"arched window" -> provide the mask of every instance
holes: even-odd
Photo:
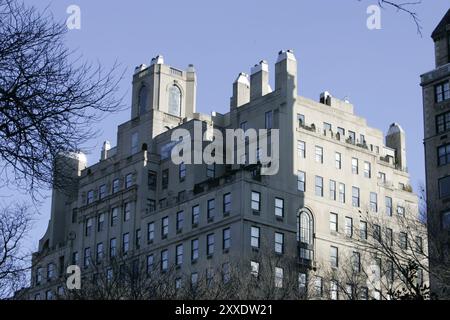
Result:
[[[170,87],[169,92],[169,101],[168,112],[173,115],[178,116],[182,115],[181,114],[181,92],[178,86],[174,85]]]
[[[301,210],[297,216],[297,240],[299,243],[299,250],[300,248],[299,254],[301,259],[310,261],[313,260],[313,232],[314,234],[313,227],[313,218],[311,213],[307,210]]]
[[[139,114],[141,115],[145,113],[146,112],[147,100],[147,90],[145,85],[144,85],[140,88],[138,96],[138,100]]]

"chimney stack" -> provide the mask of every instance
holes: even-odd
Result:
[[[267,61],[263,60],[251,68],[250,85],[250,100],[253,100],[262,96],[270,92],[269,85],[269,74],[268,65]]]
[[[231,99],[231,107],[234,108],[241,106],[249,102],[250,100],[250,84],[247,73],[240,73],[237,78],[233,84],[233,95]]]
[[[283,50],[279,52],[277,61],[275,67],[275,90],[280,90],[285,93],[294,98],[296,98],[297,94],[297,62],[293,50],[289,50],[285,51]]]

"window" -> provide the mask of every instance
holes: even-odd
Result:
[[[315,161],[319,163],[323,163],[323,148],[318,146],[316,146],[315,149]]]
[[[206,169],[206,173],[207,177],[212,178],[216,177],[215,176],[215,163],[207,165]]]
[[[445,165],[450,163],[450,144],[448,144],[438,147],[438,165],[440,166]]]
[[[381,227],[379,225],[375,224],[374,223],[373,230],[373,237],[376,241],[381,242]]]
[[[259,248],[260,246],[260,228],[258,227],[252,226],[251,229],[251,247],[255,248]]]
[[[299,126],[301,127],[305,125],[305,116],[302,114],[297,114],[297,121]]]
[[[141,229],[137,229],[135,235],[135,243],[136,249],[139,249],[141,245]]]
[[[172,85],[169,90],[169,97],[168,112],[173,115],[178,116],[182,115],[181,114],[181,92],[177,85]]]
[[[298,157],[301,158],[306,158],[306,145],[304,141],[299,140],[297,141],[297,145]]]
[[[385,197],[386,213],[388,216],[392,216],[392,198],[390,197]]]
[[[36,270],[35,279],[36,286],[37,285],[41,284],[42,280],[42,267],[38,267]]]
[[[423,278],[423,269],[418,269],[417,272],[417,284],[418,286],[422,286],[424,281]]]
[[[161,251],[161,271],[167,271],[168,267],[168,249]]]
[[[132,186],[133,182],[133,174],[130,173],[126,175],[125,184],[125,188],[128,188]]]
[[[50,262],[47,266],[47,280],[52,280],[55,276],[55,264],[51,263]]]
[[[123,233],[123,245],[122,243],[123,253],[126,254],[127,254],[129,250],[129,233],[125,233],[124,235]]]
[[[209,199],[207,203],[207,219],[212,219],[215,215],[215,199]]]
[[[352,189],[352,206],[355,207],[359,207],[360,205],[360,192],[359,188],[353,186]]]
[[[176,265],[178,266],[182,265],[183,259],[183,244],[181,244],[176,246]]]
[[[348,132],[349,134],[349,141],[350,143],[355,144],[356,140],[356,136],[355,132],[349,130]]]
[[[90,264],[91,252],[89,247],[87,247],[86,249],[85,247],[84,254],[84,266],[85,268],[89,267]]]
[[[398,204],[397,209],[397,214],[400,216],[405,217],[405,208],[403,206],[399,206]]]
[[[332,125],[330,123],[324,122],[323,125],[324,132],[329,131],[333,130],[332,129]]]
[[[215,246],[215,237],[214,233],[212,233],[207,235],[207,255],[209,256],[213,255]]]
[[[317,276],[315,276],[314,283],[314,289],[316,296],[321,297],[322,297],[323,293],[323,282],[321,277]]]
[[[175,280],[175,289],[178,290],[182,288],[182,279],[179,277],[178,276]]]
[[[297,235],[297,241],[300,242],[300,258],[307,260],[313,260],[313,253],[312,249],[313,245],[313,221],[312,217],[310,213],[306,211],[301,211],[298,217],[297,224],[297,229],[300,231]]]
[[[339,133],[340,138],[345,137],[345,129],[340,127],[337,128],[337,133]]]
[[[125,202],[124,209],[124,222],[125,222],[130,220],[131,212],[131,204],[132,203],[128,202],[126,204]]]
[[[138,94],[138,98],[139,114],[141,114],[141,116],[144,112],[145,114],[147,102],[147,90],[145,85],[142,85],[140,89]]]
[[[147,204],[148,212],[154,212],[156,209],[156,201],[152,199],[147,199]]]
[[[146,262],[147,274],[150,274],[151,271],[153,271],[154,265],[154,256],[155,255],[151,254],[147,256]]]
[[[358,159],[356,158],[352,158],[351,162],[352,168],[352,173],[354,174],[358,174]]]
[[[408,246],[408,244],[407,233],[403,232],[400,232],[399,235],[399,244],[401,249],[406,250],[407,250]]]
[[[227,229],[223,229],[223,248],[224,250],[228,250],[231,246],[231,233],[230,228],[225,228]]]
[[[367,240],[367,222],[363,221],[360,221],[360,238],[366,240]]]
[[[231,213],[231,203],[232,199],[231,197],[231,193],[226,193],[223,197],[223,212],[224,214],[228,214]]]
[[[86,220],[85,235],[86,237],[87,235],[87,237],[91,235],[92,234],[93,218],[89,218]]]
[[[191,272],[191,287],[192,289],[196,289],[198,284],[198,274],[197,272],[193,272],[192,274]]]
[[[89,190],[87,194],[87,204],[89,204],[93,203],[94,199],[94,192],[93,190]]]
[[[298,278],[299,292],[302,293],[306,293],[307,285],[307,274],[305,273],[300,273],[298,274]]]
[[[371,192],[370,195],[370,210],[373,212],[377,212],[378,208],[377,199],[377,194],[373,192]]]
[[[345,233],[347,237],[352,237],[353,235],[353,219],[350,217],[346,217],[345,220]]]
[[[166,238],[168,236],[169,228],[169,218],[167,217],[163,217],[165,218],[162,218],[161,230],[161,234],[162,238]]]
[[[353,271],[356,272],[360,272],[361,270],[361,257],[359,252],[354,251],[352,255],[352,261]]]
[[[280,198],[275,198],[275,216],[279,217],[283,217],[284,215],[284,200]]]
[[[339,202],[341,203],[345,203],[345,184],[341,183],[339,183]]]
[[[333,246],[331,246],[330,249],[330,263],[331,267],[336,268],[338,267],[338,248]]]
[[[390,228],[386,228],[386,242],[387,246],[388,246],[392,247],[393,243],[393,230]]]
[[[265,128],[268,129],[272,129],[273,127],[273,112],[271,111],[269,111],[265,113]]]
[[[275,232],[275,251],[276,253],[283,254],[284,252],[284,234],[282,233]]]
[[[450,112],[446,112],[442,114],[436,116],[436,132],[439,134],[447,131],[450,130]]]
[[[166,169],[162,171],[162,189],[167,189],[169,181],[169,171],[170,170]]]
[[[116,256],[116,252],[117,244],[116,238],[111,238],[110,241],[110,258],[112,258]]]
[[[258,277],[259,275],[259,263],[255,261],[251,261],[251,275],[255,277]]]
[[[359,140],[360,144],[365,144],[366,143],[365,138],[366,137],[362,134],[360,134],[360,142]]]
[[[378,172],[378,180],[383,183],[386,183],[386,174],[382,172]]]
[[[138,132],[134,132],[131,136],[131,156],[139,151],[139,134]]]
[[[197,205],[192,207],[192,226],[194,227],[198,225],[199,224],[200,214],[200,209],[199,205]]]
[[[332,180],[330,180],[329,183],[329,198],[332,200],[336,200],[336,181]]]
[[[316,176],[315,179],[315,195],[321,197],[323,197],[323,178],[319,176]]]
[[[438,103],[450,99],[450,86],[448,81],[446,81],[435,86],[435,101]]]
[[[445,211],[441,213],[441,226],[443,230],[446,230],[450,228],[450,211]]]
[[[96,253],[97,263],[99,263],[103,260],[104,254],[103,247],[103,243],[98,243],[97,245],[97,249]]]
[[[338,300],[338,282],[335,280],[331,280],[330,283],[330,299],[333,300]]]
[[[338,232],[338,214],[334,213],[330,213],[330,231],[333,232]]]
[[[368,294],[368,288],[366,287],[361,287],[360,290],[360,296],[361,300],[368,300],[369,295]]]
[[[282,288],[283,286],[283,268],[277,267],[275,267],[275,287],[278,288]]]
[[[102,199],[106,197],[106,185],[104,184],[100,186],[99,189],[99,199]]]
[[[147,238],[148,242],[150,242],[154,241],[155,233],[155,226],[154,222],[149,222],[147,226]]]
[[[251,208],[256,211],[260,211],[260,196],[261,196],[259,192],[252,191],[251,196]]]
[[[184,211],[178,211],[176,215],[176,229],[177,231],[181,231],[183,227],[184,221]]]
[[[306,173],[302,171],[298,171],[297,174],[297,186],[299,191],[304,192],[305,192]]]
[[[148,188],[151,190],[156,190],[157,182],[157,173],[154,171],[148,171],[148,177],[147,175],[148,181]]]
[[[119,179],[114,179],[113,182],[112,192],[113,194],[118,192],[120,188],[120,184]]]
[[[371,178],[371,163],[366,161],[364,163],[364,177],[367,178]]]
[[[450,196],[450,176],[447,176],[442,178],[438,180],[439,190],[439,196],[442,200],[442,198],[446,198]]]
[[[105,218],[105,214],[103,213],[101,213],[98,218],[97,229],[98,232],[100,232],[104,230]]]
[[[231,272],[230,265],[229,263],[225,263],[223,264],[222,265],[222,280],[224,284],[228,283],[231,279]]]
[[[196,261],[198,259],[199,255],[199,243],[198,239],[195,239],[191,241],[191,261]]]
[[[72,264],[74,265],[78,265],[79,259],[79,255],[77,251],[76,251],[72,253]]]
[[[46,293],[46,300],[53,300],[54,296],[53,297],[53,292],[51,290],[47,290]]]
[[[186,176],[186,166],[184,162],[183,162],[179,164],[179,182],[184,181],[184,180]]]
[[[416,236],[415,241],[415,248],[416,252],[421,253],[423,253],[423,242],[422,237],[418,236]]]
[[[341,169],[342,167],[342,157],[341,153],[337,152],[335,154],[335,166],[337,169]]]

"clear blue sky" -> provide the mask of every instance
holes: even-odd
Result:
[[[430,34],[448,9],[450,1],[424,1],[414,9],[419,15],[423,28],[423,37],[419,36],[410,17],[389,8],[382,10],[382,30],[368,30],[366,26],[366,8],[377,0],[353,0],[337,1],[333,0],[269,1],[256,0],[244,1],[227,0],[219,1],[137,1],[53,0],[48,7],[57,19],[65,20],[67,7],[73,3],[81,7],[81,30],[73,30],[68,33],[67,43],[70,48],[76,48],[88,60],[101,62],[107,66],[118,60],[128,70],[120,88],[126,95],[126,104],[130,103],[131,76],[135,66],[144,63],[149,64],[151,58],[160,53],[164,55],[166,63],[184,69],[190,62],[195,65],[198,77],[197,96],[197,111],[205,113],[212,111],[227,112],[233,82],[239,72],[249,72],[251,66],[263,59],[268,60],[271,71],[279,49],[294,49],[299,65],[299,94],[317,100],[320,92],[327,90],[340,99],[347,96],[354,105],[357,114],[368,119],[368,124],[386,132],[390,123],[399,122],[406,131],[408,164],[412,183],[416,190],[418,184],[424,182],[422,103],[419,75],[434,68],[434,49]],[[90,165],[98,161],[101,143],[108,138],[115,146],[117,125],[129,119],[129,110],[109,117],[97,126],[103,133],[89,145],[95,151],[88,156]],[[43,203],[30,240],[34,248],[46,229],[50,208],[50,198]],[[27,0],[24,2],[42,9],[50,3],[45,0]]]

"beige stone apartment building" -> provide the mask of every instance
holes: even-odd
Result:
[[[388,265],[374,254],[361,252],[358,243],[375,234],[390,234],[390,240],[399,239],[407,244],[406,233],[397,222],[397,216],[409,216],[416,219],[418,198],[411,190],[407,168],[405,134],[400,125],[392,123],[385,138],[382,131],[368,126],[366,120],[356,115],[352,104],[324,92],[317,101],[298,96],[297,61],[293,51],[280,51],[274,68],[275,80],[273,90],[269,84],[269,65],[264,60],[253,67],[250,75],[240,73],[233,85],[229,112],[207,115],[196,112],[196,72],[191,64],[185,71],[165,64],[162,55],[152,59],[151,64],[137,67],[133,76],[133,82],[130,120],[118,126],[117,145],[112,147],[105,141],[98,163],[89,166],[81,153],[70,153],[61,156],[60,163],[70,167],[71,179],[65,184],[66,192],[57,189],[53,191],[51,216],[47,232],[39,242],[39,250],[35,253],[31,287],[28,292],[30,299],[55,299],[65,291],[66,268],[70,265],[79,265],[84,282],[94,277],[93,265],[102,265],[102,272],[111,273],[107,262],[119,255],[152,273],[164,272],[175,264],[178,275],[172,285],[177,288],[192,284],[202,275],[211,276],[211,270],[221,270],[222,281],[229,281],[231,265],[239,262],[244,272],[256,274],[261,266],[255,253],[266,251],[277,256],[290,255],[295,257],[299,291],[314,289],[314,298],[344,299],[336,280],[329,280],[325,270],[341,270],[351,258],[352,263],[369,265],[373,279],[361,286],[357,293],[359,299],[382,298],[383,288],[376,283],[384,277],[380,269]],[[193,132],[196,121],[201,121],[203,131],[233,129],[258,129],[279,130],[280,164],[276,175],[260,175],[260,165],[200,164],[174,165],[169,154],[176,142],[171,142],[171,134],[175,128],[184,128]],[[275,267],[273,277],[275,291],[286,285],[287,269],[280,265]],[[376,231],[368,221],[372,218],[382,222]]]

